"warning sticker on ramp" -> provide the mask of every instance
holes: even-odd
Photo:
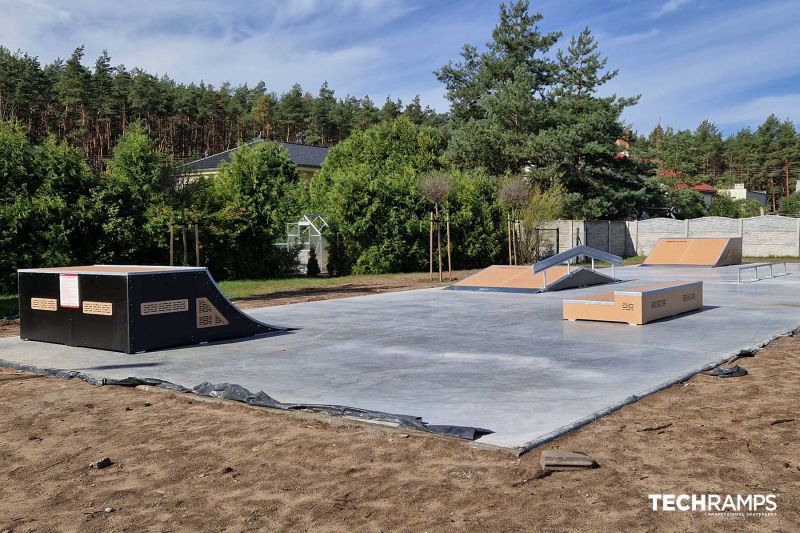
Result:
[[[60,274],[59,277],[60,303],[61,307],[66,308],[80,308],[79,277],[77,274]]]

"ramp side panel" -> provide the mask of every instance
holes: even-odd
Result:
[[[127,352],[129,347],[126,276],[87,276],[77,275],[78,293],[81,305],[77,307],[62,307],[60,300],[60,273],[56,271],[37,272],[23,271],[18,274],[20,318],[20,339]],[[49,310],[33,304],[34,300],[54,302]],[[88,302],[92,307],[83,307]]]
[[[718,262],[715,266],[720,266],[737,265],[742,263],[742,238],[729,238],[723,253]]]
[[[602,273],[580,267],[549,284],[542,290],[547,291],[554,291],[571,289],[592,286],[596,285],[614,283],[616,280]]]
[[[244,338],[279,330],[253,319],[236,308],[220,291],[206,270],[183,273],[133,276],[129,278],[129,306],[131,337],[131,353],[143,351],[229,339]]]

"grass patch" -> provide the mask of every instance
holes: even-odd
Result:
[[[420,283],[428,283],[427,273],[419,274],[394,274],[372,275],[356,275],[337,277],[320,277],[316,278],[304,277],[298,277],[275,279],[251,280],[236,280],[222,281],[218,284],[223,293],[232,300],[271,295],[276,293],[295,292],[312,289],[333,288],[356,284],[373,284],[377,281],[384,280],[390,281],[395,278],[403,278],[413,282],[418,278]]]
[[[646,260],[647,256],[633,256],[635,257],[631,257],[625,258],[623,264],[627,266],[628,265],[637,265],[642,263]]]
[[[17,295],[0,295],[0,318],[3,318],[17,315],[19,310],[18,299]]]
[[[767,257],[743,257],[742,262],[745,263],[763,263],[778,262],[795,263],[800,262],[800,258],[793,256],[771,256]]]

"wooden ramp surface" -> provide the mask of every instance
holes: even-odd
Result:
[[[644,262],[643,265],[652,265],[675,266],[679,265],[716,267],[741,263],[741,238],[665,238],[659,240],[653,250]]]
[[[514,266],[494,265],[453,284],[458,287],[493,290],[491,289],[501,290],[538,291],[545,287],[544,278],[544,271],[535,275],[529,265]],[[546,270],[548,285],[563,277],[569,272],[566,266],[555,266]]]

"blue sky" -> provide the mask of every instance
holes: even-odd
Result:
[[[406,102],[419,93],[424,103],[442,111],[448,109],[443,90],[431,71],[456,58],[464,42],[483,46],[496,22],[499,2],[492,0],[429,1],[419,0],[228,0],[132,0],[127,2],[96,0],[0,0],[0,45],[30,52],[44,63],[68,55],[78,44],[86,45],[86,64],[91,64],[103,48],[108,49],[114,63],[136,66],[183,81],[254,83],[263,78],[271,91],[284,92],[295,80],[314,93],[325,79],[339,96],[369,94],[378,104],[389,94]],[[761,122],[772,111],[782,118],[800,119],[800,2],[796,0],[615,0],[533,0],[531,9],[543,13],[542,30],[564,32],[559,47],[586,25],[594,32],[610,65],[621,73],[605,90],[622,95],[642,94],[640,103],[626,112],[625,119],[639,131],[648,132],[659,121],[680,128],[693,128],[706,117],[726,132]]]

